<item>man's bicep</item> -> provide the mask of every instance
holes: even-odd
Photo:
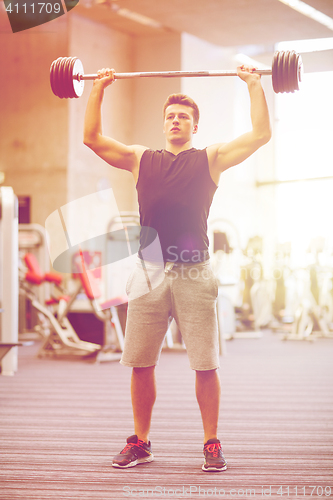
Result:
[[[237,138],[233,140],[228,143],[217,145],[216,149],[215,162],[215,167],[221,172],[244,161],[250,156],[262,145],[260,141],[256,139],[252,132],[248,132]]]
[[[140,160],[140,151],[146,149],[141,146],[128,146],[120,142],[105,136],[101,135],[91,148],[97,155],[109,164],[117,168],[133,171],[137,167]]]

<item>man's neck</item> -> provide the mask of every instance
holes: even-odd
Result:
[[[167,142],[166,145],[165,150],[175,155],[177,155],[182,152],[193,148],[191,141],[188,142],[183,144],[174,144]]]

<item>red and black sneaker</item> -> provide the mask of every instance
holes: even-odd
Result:
[[[122,468],[126,468],[133,467],[139,464],[153,461],[154,457],[151,450],[151,445],[150,440],[148,444],[143,441],[138,439],[137,435],[133,435],[127,439],[127,443],[124,449],[119,454],[114,457],[112,464],[113,467]]]
[[[204,454],[205,460],[203,465],[202,470],[206,472],[218,472],[223,471],[227,469],[227,463],[223,455],[221,444],[218,439],[210,439],[205,443],[204,448]]]

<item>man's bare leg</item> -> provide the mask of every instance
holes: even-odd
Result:
[[[207,371],[196,371],[196,395],[201,413],[204,431],[204,444],[210,439],[217,439],[217,433],[219,413],[221,388],[220,379],[219,374],[217,370],[211,370]]]
[[[151,462],[154,458],[149,441],[149,433],[153,406],[156,398],[155,366],[145,368],[133,368],[131,383],[131,388],[132,404],[134,420],[134,430],[137,437],[131,435],[127,440],[127,444],[121,452],[113,458],[112,467],[123,468],[132,467],[140,463]]]
[[[133,368],[131,383],[131,392],[134,421],[134,431],[138,438],[138,439],[148,443],[152,412],[156,397],[155,366],[144,368]]]
[[[217,435],[220,401],[221,387],[219,374],[217,370],[211,370],[207,371],[196,371],[196,394],[202,417],[204,432],[204,463],[201,469],[206,472],[220,472],[227,469],[227,463],[224,457],[220,441],[218,440]]]

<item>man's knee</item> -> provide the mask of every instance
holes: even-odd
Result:
[[[205,380],[203,379],[215,378],[216,376],[219,377],[218,368],[211,370],[196,370],[196,376],[200,379]]]
[[[145,367],[133,367],[133,375],[140,377],[150,376],[154,374],[155,366],[154,364],[153,366]]]

